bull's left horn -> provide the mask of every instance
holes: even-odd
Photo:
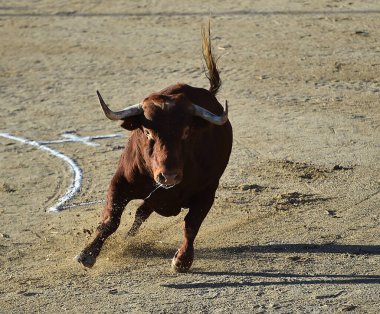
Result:
[[[192,105],[191,110],[193,114],[194,115],[203,118],[203,119],[208,121],[213,124],[218,125],[222,125],[226,123],[228,119],[228,102],[226,101],[224,113],[221,115],[216,115],[205,109],[197,105],[193,104]]]
[[[120,111],[115,112],[110,109],[106,104],[98,90],[97,93],[100,103],[105,114],[108,119],[113,120],[122,120],[128,117],[135,116],[139,115],[143,113],[143,110],[140,104],[133,105],[124,109]]]

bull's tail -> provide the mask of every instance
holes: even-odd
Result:
[[[210,22],[209,20],[208,27],[203,25],[201,30],[202,36],[202,51],[205,62],[207,67],[207,71],[206,76],[210,82],[210,86],[209,91],[214,95],[216,95],[220,88],[222,84],[219,74],[218,67],[217,69],[216,61],[212,53],[212,50],[210,34]]]

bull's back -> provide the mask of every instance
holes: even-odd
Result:
[[[172,85],[160,91],[159,93],[165,95],[181,94],[185,94],[188,99],[193,103],[204,108],[217,115],[221,115],[223,113],[224,109],[213,94],[207,90],[203,88],[197,88],[186,84],[182,84],[178,84]]]

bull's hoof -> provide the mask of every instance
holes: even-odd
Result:
[[[88,253],[82,252],[80,254],[75,257],[75,260],[82,264],[83,264],[83,266],[90,268],[95,264],[96,260],[97,259]]]
[[[182,256],[178,256],[179,254],[179,249],[175,254],[172,260],[171,267],[172,265],[172,268],[175,272],[182,273],[188,272],[192,264],[193,260],[193,255],[187,256],[184,254],[180,255]]]

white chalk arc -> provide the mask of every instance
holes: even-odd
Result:
[[[56,204],[48,209],[49,212],[57,212],[61,210],[66,208],[64,205],[66,202],[73,198],[75,194],[79,192],[83,176],[81,170],[74,160],[60,152],[34,141],[19,137],[13,136],[7,133],[0,133],[0,136],[9,139],[17,141],[27,145],[33,146],[41,150],[43,150],[54,156],[59,158],[66,162],[70,167],[71,173],[73,174],[73,178],[71,183],[65,194],[60,198]]]

